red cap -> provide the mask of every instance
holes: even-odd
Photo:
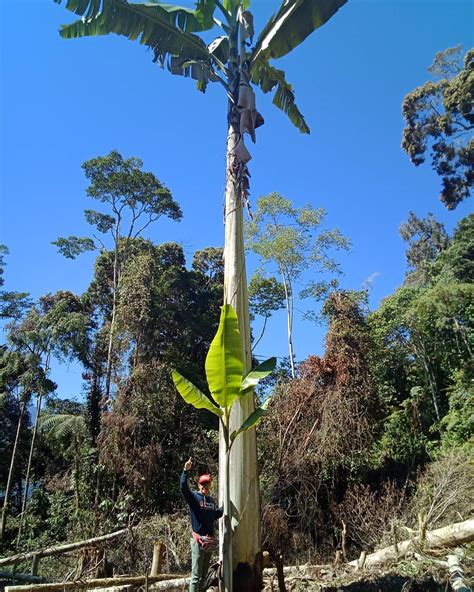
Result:
[[[198,480],[198,484],[207,484],[211,482],[212,480],[212,478],[210,474],[204,474],[200,476]]]

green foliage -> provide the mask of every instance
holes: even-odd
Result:
[[[299,110],[296,104],[296,98],[291,85],[287,82],[285,72],[270,65],[268,61],[263,57],[259,57],[253,61],[251,70],[253,83],[259,86],[264,93],[271,92],[276,86],[276,89],[273,100],[273,104],[287,115],[292,123],[301,133],[310,134],[310,129],[305,120],[303,115]]]
[[[246,226],[247,244],[249,249],[259,255],[263,264],[273,265],[282,278],[290,284],[298,280],[306,269],[313,266],[319,271],[327,271],[338,272],[338,266],[336,262],[329,254],[330,249],[347,249],[350,243],[337,229],[330,231],[321,228],[325,215],[324,209],[314,209],[311,204],[299,209],[294,207],[291,201],[277,193],[273,193],[258,200],[257,207],[252,219]]]
[[[266,377],[275,369],[276,359],[272,358],[261,364],[245,377],[241,376],[243,372],[242,348],[237,316],[233,308],[228,304],[221,307],[221,315],[218,329],[209,349],[205,364],[207,380],[212,397],[220,407],[215,407],[209,399],[188,381],[174,370],[173,377],[176,388],[185,401],[197,408],[205,408],[220,416],[224,429],[228,430],[228,420],[231,407],[239,397],[247,395],[249,390],[258,384],[259,380]],[[226,445],[228,449],[239,434],[257,425],[261,419],[264,411],[263,407],[255,410],[244,422],[241,427],[230,435],[230,440],[226,439]]]
[[[199,0],[195,10],[154,2],[143,4],[117,0],[105,2],[67,0],[66,9],[83,18],[71,24],[62,26],[60,33],[63,38],[67,39],[98,35],[117,34],[139,42],[152,50],[154,61],[174,75],[180,75],[194,79],[198,90],[204,93],[209,82],[220,82],[227,91],[234,92],[235,61],[231,63],[229,50],[231,43],[237,46],[239,24],[245,21],[239,9],[243,10],[249,22],[253,23],[253,17],[248,11],[250,1],[227,0],[221,4],[213,0]],[[325,0],[316,3],[312,0],[293,0],[283,3],[264,27],[253,49],[241,58],[249,72],[245,74],[266,93],[276,88],[273,103],[287,114],[291,122],[303,133],[309,133],[309,128],[296,105],[292,88],[285,78],[285,72],[270,65],[270,59],[282,57],[300,44],[313,32],[333,16],[347,0]],[[209,43],[197,34],[210,30],[215,24],[220,28],[219,35]],[[213,16],[217,5],[224,17],[224,23]],[[253,24],[249,28],[250,37],[253,37]]]
[[[128,254],[119,280],[114,351],[115,355],[115,378],[118,386],[112,410],[105,412],[100,409],[101,389],[100,374],[103,370],[104,351],[101,326],[91,334],[91,357],[89,411],[100,418],[97,443],[101,468],[99,489],[110,502],[101,512],[107,511],[107,520],[113,520],[115,501],[130,495],[129,510],[142,515],[171,509],[181,497],[177,486],[165,487],[170,475],[180,471],[183,456],[192,455],[214,463],[211,433],[217,426],[217,417],[208,411],[198,412],[184,403],[171,382],[170,365],[191,380],[200,391],[208,395],[204,372],[205,358],[217,326],[222,295],[222,261],[218,249],[205,249],[195,254],[192,271],[186,270],[183,248],[174,242],[158,245],[139,238],[128,241]],[[96,262],[94,279],[84,298],[95,317],[109,317],[112,305],[113,252],[102,252]]]
[[[290,200],[277,193],[272,193],[259,199],[252,219],[245,227],[247,248],[259,256],[262,268],[266,268],[271,275],[267,279],[272,285],[272,307],[278,306],[278,298],[283,290],[288,319],[288,344],[293,377],[295,373],[293,359],[292,333],[294,301],[297,296],[295,288],[306,271],[336,275],[340,274],[339,266],[332,256],[332,250],[348,250],[349,242],[337,229],[329,230],[323,228],[325,212],[322,208],[316,209],[309,205],[296,209]],[[337,286],[337,280],[316,282],[306,281],[299,293],[299,298],[304,298],[325,295]],[[266,287],[262,283],[262,273],[258,272],[252,287],[253,290]],[[269,303],[263,301],[264,307]],[[278,281],[273,274],[279,276]]]
[[[382,437],[375,444],[373,450],[373,462],[378,466],[389,460],[404,465],[413,469],[428,458],[429,444],[428,432],[429,426],[433,424],[433,415],[429,395],[419,387],[414,387],[409,398],[404,400],[398,408],[394,408],[384,420],[384,428]]]
[[[268,376],[275,371],[276,363],[276,358],[272,357],[258,365],[255,369],[249,372],[245,377],[242,382],[240,389],[241,392],[245,392],[249,389],[257,387],[260,381]]]
[[[316,3],[311,0],[288,0],[283,2],[278,11],[271,17],[262,30],[253,51],[254,60],[262,56],[268,59],[275,59],[286,55],[299,45],[314,31],[328,21],[347,0],[323,0]]]
[[[160,182],[154,174],[142,170],[143,162],[139,159],[134,157],[126,159],[117,151],[113,150],[106,157],[99,157],[84,162],[82,167],[90,183],[87,189],[87,195],[109,206],[112,211],[112,215],[89,209],[84,210],[86,221],[101,234],[111,233],[116,248],[123,235],[129,240],[138,237],[144,229],[164,214],[174,220],[180,220],[182,216],[181,208],[172,198],[170,190]],[[60,253],[67,258],[74,259],[81,253],[99,248],[105,249],[103,242],[97,238],[71,236],[67,238],[61,237],[52,243],[57,246]],[[122,255],[126,255],[127,243],[125,243]],[[125,222],[128,226],[124,232],[123,228]]]
[[[442,252],[434,263],[433,268],[433,275],[439,283],[449,283],[453,282],[470,283],[474,283],[474,214],[470,214],[459,222],[453,234],[448,247]]]
[[[30,311],[24,319],[9,326],[8,340],[17,351],[38,356],[44,366],[45,372],[48,373],[49,367],[46,359],[53,354],[60,360],[71,360],[76,356],[80,358],[84,352],[89,320],[80,299],[70,292],[60,291],[53,295],[48,294],[40,298],[39,302]]]
[[[93,251],[97,248],[95,243],[91,238],[70,236],[68,237],[61,237],[51,243],[58,248],[58,252],[68,259],[75,259],[76,257],[84,252]]]
[[[448,209],[453,209],[462,201],[469,197],[474,181],[473,157],[474,143],[472,136],[474,125],[474,116],[472,112],[472,104],[474,100],[474,50],[469,50],[464,57],[464,65],[461,64],[461,45],[438,53],[430,70],[435,75],[440,76],[439,80],[425,83],[408,94],[403,101],[402,110],[406,123],[403,135],[402,146],[416,166],[423,164],[429,149],[433,168],[442,179],[442,188],[440,199]]]
[[[287,114],[291,122],[303,133],[309,133],[310,130],[295,102],[295,96],[291,86],[286,80],[284,71],[277,69],[270,65],[269,60],[282,57],[287,54],[299,45],[312,33],[334,15],[341,6],[345,4],[346,0],[325,0],[318,2],[311,0],[290,0],[282,3],[279,10],[271,17],[262,30],[252,51],[250,59],[250,69],[252,80],[265,93],[269,92],[276,88],[273,100],[273,104]]]
[[[29,294],[24,292],[16,292],[0,290],[0,319],[18,319],[26,313],[32,305],[32,301],[29,297]],[[0,287],[3,287],[5,281],[3,276],[5,264],[5,256],[9,254],[9,250],[6,245],[0,244]]]
[[[107,156],[94,158],[83,163],[82,167],[90,184],[87,190],[88,196],[101,202],[111,205],[114,216],[105,215],[86,209],[86,219],[102,233],[107,231],[115,224],[125,208],[129,208],[133,214],[133,220],[136,224],[141,216],[148,218],[148,224],[163,214],[175,220],[179,220],[182,216],[179,206],[172,198],[170,190],[159,181],[153,173],[142,171],[143,161],[134,157],[125,160],[118,151],[113,150]],[[135,229],[134,237],[138,235],[141,230]]]
[[[441,432],[441,442],[443,449],[464,449],[472,451],[474,444],[474,388],[473,383],[474,371],[472,361],[467,367],[454,373],[453,380],[453,384],[449,387],[448,396],[448,411],[439,424]]]
[[[411,231],[419,230],[421,244],[414,243],[408,250],[415,249],[420,256],[415,257],[417,269],[425,272],[421,286],[401,288],[385,300],[376,312],[371,315],[370,321],[376,344],[372,358],[372,366],[379,390],[385,402],[387,417],[382,438],[375,448],[378,461],[391,459],[413,469],[427,461],[428,456],[440,448],[467,446],[472,436],[472,353],[474,345],[474,292],[472,283],[464,281],[471,277],[472,215],[460,222],[451,239],[447,239],[444,232],[433,219],[420,220],[412,218]],[[407,235],[416,236],[410,231]]]
[[[285,293],[283,284],[274,277],[264,277],[261,273],[257,272],[251,278],[248,287],[250,311],[255,315],[263,316],[265,318],[269,318],[272,313],[284,308],[285,304]]]
[[[84,439],[86,435],[86,424],[83,416],[71,414],[43,414],[40,420],[40,429],[44,434],[49,434],[57,440],[65,443],[65,446],[74,446],[78,440]]]
[[[0,431],[0,489],[4,491],[7,481],[8,474],[15,437],[21,412],[21,400],[12,393],[3,391],[2,387],[0,394],[0,424],[2,428]],[[14,474],[14,482],[17,482],[21,475],[22,467],[26,461],[28,455],[29,437],[28,429],[29,413],[26,411],[19,438],[16,467]]]
[[[405,282],[408,285],[426,285],[429,281],[429,275],[431,266],[443,250],[447,248],[449,243],[449,239],[443,224],[437,222],[431,212],[426,218],[422,219],[419,218],[410,210],[408,220],[400,226],[400,234],[405,242],[408,244],[406,254],[407,263],[409,268]]]
[[[209,278],[209,280],[223,284],[224,278],[223,248],[208,247],[196,252],[193,257],[192,266],[193,270]]]
[[[209,398],[190,382],[182,376],[177,371],[173,371],[172,374],[173,380],[176,388],[187,403],[198,409],[207,409],[219,417],[222,415],[222,410],[214,404],[212,402]]]
[[[237,315],[230,305],[223,305],[218,330],[211,344],[206,360],[206,375],[211,394],[215,401],[224,409],[230,409],[234,401],[238,398],[242,381],[243,365],[242,349]]]
[[[1,288],[4,284],[4,279],[3,275],[4,273],[5,261],[4,257],[9,254],[9,250],[7,246],[3,244],[0,244],[0,286]]]

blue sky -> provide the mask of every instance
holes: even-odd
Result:
[[[202,96],[190,80],[172,76],[151,62],[151,54],[138,44],[116,36],[66,41],[58,36],[58,25],[72,21],[74,16],[51,0],[1,0],[1,204],[0,241],[11,249],[5,274],[6,289],[28,291],[35,297],[61,289],[82,293],[91,279],[93,255],[85,255],[75,261],[64,260],[50,243],[60,235],[87,235],[82,209],[95,206],[85,196],[86,183],[80,165],[87,159],[118,149],[125,156],[137,156],[170,188],[184,211],[183,222],[158,221],[146,236],[156,242],[175,241],[182,243],[190,263],[196,249],[224,243],[222,222],[226,126],[226,97],[218,84]],[[460,43],[467,49],[473,45],[474,5],[470,0],[350,0],[330,22],[287,57],[274,63],[285,70],[312,133],[304,137],[271,102],[271,95],[257,95],[258,107],[266,122],[259,130],[250,165],[252,201],[271,191],[278,191],[300,206],[306,203],[327,209],[327,227],[337,226],[353,243],[352,253],[341,258],[346,288],[358,289],[375,274],[370,297],[372,308],[402,283],[405,269],[404,247],[397,230],[412,209],[421,217],[432,211],[450,230],[473,206],[466,203],[449,213],[438,200],[440,181],[427,164],[416,169],[400,147],[403,124],[401,104],[405,94],[428,79],[427,69],[436,52]],[[297,359],[323,351],[324,330],[297,318],[294,337]],[[277,314],[256,354],[286,356],[285,318]],[[52,378],[58,382],[62,396],[80,395],[80,368],[55,366]],[[253,0],[257,31],[278,6],[277,0]],[[249,260],[250,272],[256,263]]]

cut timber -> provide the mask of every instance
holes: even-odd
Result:
[[[5,587],[5,592],[55,592],[72,590],[76,591],[110,587],[127,586],[143,586],[147,578],[149,583],[160,582],[164,580],[172,580],[179,578],[178,574],[162,574],[155,576],[120,576],[108,578],[92,579],[81,579],[60,583],[55,583],[39,584],[20,586],[9,586]]]
[[[94,587],[93,592],[133,592],[137,589],[136,588],[135,586],[111,586],[113,587],[101,588],[95,588]]]
[[[417,551],[422,545],[424,549],[431,549],[450,548],[469,543],[474,541],[474,518],[463,522],[451,524],[451,525],[425,533],[423,545],[419,542],[419,537],[399,542],[396,549],[392,545],[366,556],[365,567],[370,567],[378,565],[404,557],[407,553]],[[354,560],[348,564],[357,567],[358,560]]]
[[[367,556],[367,552],[365,551],[366,550],[362,551],[358,560],[357,561],[357,568],[358,570],[362,570],[364,568]]]
[[[156,541],[154,544],[153,554],[152,565],[150,572],[151,576],[160,574],[162,569],[163,554],[165,549],[164,543],[161,541]]]
[[[155,590],[164,591],[173,590],[184,591],[188,590],[191,579],[188,577],[182,578],[165,581],[160,582],[149,586],[149,591],[157,591]]]
[[[126,528],[115,532],[85,540],[73,543],[69,543],[64,545],[50,547],[43,549],[22,553],[4,558],[0,558],[0,566],[8,565],[29,560],[36,556],[37,558],[61,554],[75,550],[89,545],[107,541],[128,533],[130,529]]]

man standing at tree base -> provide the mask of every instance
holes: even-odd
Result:
[[[214,498],[210,496],[210,491],[212,479],[210,474],[201,474],[197,481],[199,491],[190,491],[188,484],[188,476],[193,464],[191,457],[185,464],[180,477],[180,491],[188,503],[192,529],[191,547],[192,555],[192,571],[189,592],[202,592],[204,582],[210,563],[212,553],[218,546],[218,542],[214,535],[214,522],[223,516],[223,507],[217,508]]]

